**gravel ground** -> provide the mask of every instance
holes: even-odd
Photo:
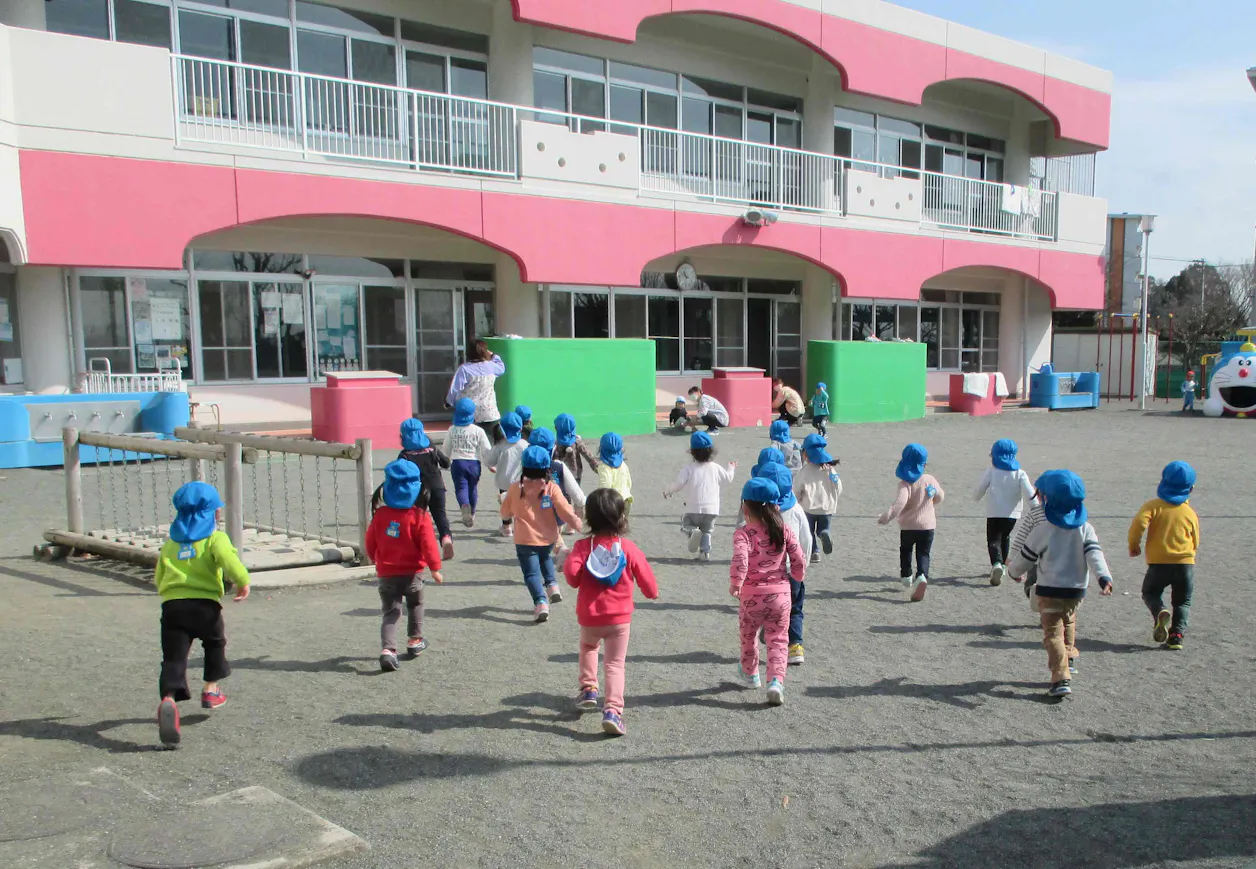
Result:
[[[247,785],[262,784],[364,837],[373,849],[328,867],[715,866],[810,867],[1246,867],[1256,858],[1256,757],[1250,567],[1256,559],[1249,460],[1252,423],[1114,408],[1069,414],[1014,413],[997,419],[937,416],[910,423],[833,428],[846,491],[834,526],[835,556],[808,573],[807,663],[790,670],[785,707],[773,708],[732,682],[737,658],[736,609],[725,591],[731,519],[722,520],[713,563],[695,564],[676,530],[680,506],[657,495],[685,458],[683,440],[665,436],[628,438],[628,460],[637,482],[633,534],[658,572],[663,599],[639,604],[630,643],[625,739],[604,739],[594,718],[571,711],[578,631],[569,597],[547,625],[534,625],[510,544],[481,528],[461,535],[443,587],[427,586],[429,651],[394,674],[379,675],[375,588],[355,583],[257,595],[228,609],[231,703],[209,716],[187,706],[182,751],[153,752],[158,603],[150,590],[92,565],[42,564],[27,557],[42,527],[59,523],[62,476],[56,471],[0,471],[0,783],[105,765],[171,801],[196,799]],[[1087,480],[1089,512],[1115,570],[1116,596],[1088,600],[1080,614],[1081,672],[1067,703],[1044,703],[1045,651],[1019,585],[987,586],[982,510],[968,498],[995,437],[1014,437],[1029,473],[1070,466]],[[1161,466],[1180,457],[1195,464],[1204,541],[1190,635],[1181,654],[1154,649],[1139,590],[1143,565],[1127,558],[1123,539],[1130,516],[1155,490]],[[896,532],[872,521],[893,495],[896,454],[911,439],[930,447],[930,469],[948,491],[934,552],[934,582],[924,602],[910,605],[896,579]],[[723,458],[740,461],[737,489],[766,438],[764,430],[726,432],[717,442]],[[723,510],[734,513],[736,494],[727,491]]]

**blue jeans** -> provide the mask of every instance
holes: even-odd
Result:
[[[805,599],[805,583],[790,578],[791,604],[788,629],[788,643],[792,645],[803,641],[803,610]]]
[[[1195,396],[1193,391],[1183,393],[1183,412],[1189,410],[1193,410]]]
[[[814,514],[807,513],[806,515],[813,542],[811,555],[821,551],[822,545],[819,536],[819,532],[828,533],[830,530],[832,517],[828,515]]]
[[[477,460],[468,460],[456,459],[451,462],[451,474],[454,484],[456,500],[459,506],[469,505],[474,513],[478,503],[478,485],[481,474],[481,463]]]
[[[516,544],[516,554],[523,573],[524,581],[532,597],[534,605],[549,601],[544,587],[556,584],[551,545],[532,546]]]

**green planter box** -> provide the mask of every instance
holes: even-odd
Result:
[[[581,437],[594,441],[610,430],[622,435],[645,434],[656,432],[655,363],[654,341],[641,339],[515,339],[491,338],[486,344],[505,361],[506,373],[496,381],[496,394],[502,414],[521,404],[531,407],[535,426],[552,428],[555,416],[566,412],[575,417]]]
[[[826,382],[830,398],[831,421],[841,423],[882,422],[922,418],[925,414],[926,376],[926,348],[924,344],[856,341],[813,341],[808,342],[806,398],[813,392],[818,382]]]

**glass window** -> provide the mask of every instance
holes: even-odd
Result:
[[[614,61],[609,61],[610,78],[619,80],[628,81],[674,91],[677,87],[677,78],[676,74],[641,67]]]
[[[168,6],[130,0],[114,0],[114,15],[115,37],[118,41],[170,49],[171,43],[170,10]]]
[[[802,101],[795,97],[749,88],[746,95],[746,100],[750,105],[781,110],[788,112],[802,114]]]
[[[924,129],[927,138],[935,141],[962,146],[965,142],[965,137],[964,133],[935,125],[925,125]]]
[[[206,271],[227,271],[266,274],[299,274],[303,268],[303,257],[299,254],[267,252],[218,251],[196,250],[193,255],[193,261],[196,269]]]
[[[13,273],[0,273],[0,305],[6,315],[0,323],[0,360],[13,359],[22,359],[21,341],[18,318],[16,279]],[[0,258],[7,257],[4,243],[0,241]],[[4,383],[3,371],[0,367],[0,383]]]
[[[258,378],[284,378],[307,377],[308,373],[303,284],[258,283],[253,283],[254,327],[253,333]]]
[[[298,21],[305,21],[348,31],[394,37],[394,18],[357,10],[345,9],[299,0],[296,4],[296,17]]]
[[[902,340],[918,341],[918,307],[914,305],[907,305],[899,304],[897,308],[897,337]]]
[[[711,102],[691,97],[686,97],[683,102],[682,127],[684,131],[689,132],[709,135],[711,131]]]
[[[940,309],[941,316],[940,335],[940,355],[938,367],[944,370],[960,370],[960,309],[952,307],[945,307]]]
[[[233,19],[228,17],[195,13],[184,10],[179,12],[179,27],[180,49],[183,54],[219,60],[231,61],[236,59]]]
[[[454,95],[479,99],[488,99],[488,77],[487,64],[481,61],[458,58],[452,58],[450,63],[451,67],[451,91]]]
[[[280,69],[291,69],[290,42],[290,32],[287,27],[241,19],[239,23],[240,29],[241,59],[244,63]],[[260,74],[259,78],[274,80],[270,74]],[[264,93],[274,88],[275,84],[268,82]]]
[[[839,340],[851,340],[851,313],[852,305],[848,303],[841,304],[841,322],[836,333],[839,337]]]
[[[364,290],[364,318],[366,349],[366,367],[370,370],[382,370],[408,376],[408,358],[406,342],[406,325],[408,321],[406,307],[405,288],[399,287],[366,286]]]
[[[646,123],[651,126],[669,129],[676,129],[678,125],[678,99],[675,95],[652,92],[646,92]]]
[[[533,56],[534,64],[598,76],[604,76],[605,70],[604,62],[600,59],[538,46],[535,46]]]
[[[920,311],[920,333],[919,340],[926,345],[926,368],[931,369],[938,369],[940,361],[940,308],[932,306],[921,306]]]
[[[743,136],[743,110],[739,107],[732,107],[719,104],[714,104],[714,135],[723,138],[740,140]]]
[[[162,370],[178,370],[186,380],[192,376],[190,361],[190,323],[187,282],[183,280],[133,277],[125,279],[129,284],[136,371],[141,373]]]
[[[571,94],[571,113],[588,117],[602,118],[606,117],[605,90],[602,83],[573,78],[570,80]],[[605,129],[604,125],[581,121],[580,126],[580,132],[599,131]]]
[[[563,112],[567,112],[566,77],[558,74],[540,71],[534,71],[534,101],[537,108]],[[538,115],[537,120],[553,123],[566,123],[562,117]]]
[[[340,78],[346,78],[348,74],[345,37],[311,31],[299,30],[297,35],[298,63],[300,71],[318,75]]]
[[[976,309],[966,308],[960,311],[961,335],[961,369],[966,372],[980,371],[981,336],[982,312]]]
[[[722,367],[734,367],[744,365],[745,342],[744,337],[744,300],[739,298],[716,298],[716,321],[717,329],[715,365]]]
[[[878,116],[877,121],[878,128],[881,132],[885,132],[907,138],[920,138],[922,134],[922,128],[919,123],[882,116]]]
[[[47,31],[104,39],[109,39],[108,7],[106,0],[48,0],[45,7]]]
[[[357,284],[330,284],[318,283],[313,286],[315,340],[316,376],[323,376],[328,372],[361,370],[362,336],[358,319],[359,303],[359,288]],[[293,295],[284,296],[285,310],[281,311],[282,319],[286,322],[295,315],[299,303]]]
[[[801,286],[799,282],[794,281],[771,279],[748,279],[747,284],[748,292],[754,294],[796,295],[800,294]]]
[[[999,337],[1000,315],[998,311],[988,311],[982,311],[982,342],[980,370],[984,372],[993,372],[999,370]]]
[[[709,298],[684,297],[683,302],[684,328],[684,371],[709,371],[713,366],[714,355],[713,336],[713,300]]]
[[[610,117],[614,120],[637,124],[641,124],[644,120],[643,93],[642,89],[616,85],[612,85],[610,89]],[[622,128],[614,131],[633,135],[633,130],[629,128]]]
[[[686,92],[741,103],[744,99],[743,87],[701,78],[681,75],[681,89]]]
[[[401,19],[400,34],[403,40],[487,55],[489,48],[489,38],[485,35]]]
[[[634,295],[622,295],[617,293],[615,297],[615,338],[644,338],[648,337],[647,326],[647,297]]]
[[[990,137],[969,133],[966,137],[968,147],[986,151],[990,151],[998,153],[1004,153],[1006,149],[1006,145],[1004,141]]]
[[[309,268],[321,275],[352,276],[371,278],[397,278],[404,277],[404,260],[389,259],[331,256],[311,253],[308,257]]]
[[[680,298],[675,296],[649,296],[648,301],[648,337],[654,339],[656,347],[656,371],[681,371],[680,326]]]
[[[964,305],[984,305],[997,307],[1000,301],[1000,297],[998,293],[988,292],[963,292],[961,298]]]
[[[551,290],[549,295],[550,299],[549,309],[550,313],[550,337],[557,338],[572,338],[572,315],[571,311],[572,299],[572,293],[565,291],[555,291]]]
[[[610,308],[609,293],[575,293],[573,297],[572,334],[574,338],[610,338],[609,321]]]
[[[353,80],[389,85],[396,85],[396,52],[394,46],[376,42],[354,39],[351,42],[352,76]]]
[[[195,2],[225,8],[284,18],[290,17],[286,0],[195,0]]]
[[[203,365],[202,378],[206,381],[248,380],[254,377],[249,301],[249,283],[241,281],[211,281],[201,280],[197,282],[198,293]]]
[[[490,264],[422,261],[411,259],[410,264],[411,277],[418,279],[447,280],[478,282],[492,282],[494,278],[494,267]]]
[[[412,89],[441,93],[447,93],[446,82],[446,58],[412,50],[407,50],[405,55],[406,63],[406,86]]]
[[[85,350],[89,365],[92,358],[101,357],[109,359],[113,373],[132,373],[131,353],[127,322],[125,279],[120,277],[84,277],[80,278],[80,307]]]
[[[873,305],[869,303],[856,303],[851,305],[851,321],[850,336],[851,340],[864,340],[873,334]]]
[[[883,341],[893,340],[896,336],[897,319],[895,306],[880,304],[875,307],[875,334],[877,338]]]
[[[834,118],[835,124],[850,127],[861,127],[871,130],[876,128],[876,118],[875,114],[838,107],[834,108]]]

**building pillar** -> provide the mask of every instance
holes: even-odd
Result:
[[[1039,283],[1029,278],[1023,278],[1023,288],[1022,309],[1024,313],[1025,354],[1026,378],[1031,370],[1035,370],[1051,360],[1052,354],[1053,324],[1053,308],[1049,291]],[[1027,396],[1028,380],[1024,385]]]
[[[6,0],[0,4],[0,24],[9,26],[40,30],[46,30],[45,0]]]
[[[518,264],[507,254],[499,253],[495,271],[495,321],[497,334],[512,334],[531,338],[540,337],[540,293],[537,285],[521,281]]]
[[[808,396],[815,386],[807,382],[808,346],[811,340],[834,340],[833,322],[835,306],[834,301],[836,279],[831,273],[817,266],[808,264],[802,287],[801,310],[803,394]]]
[[[27,390],[38,393],[58,393],[71,391],[74,384],[74,372],[72,366],[71,321],[66,306],[66,296],[63,273],[59,267],[25,267],[17,268],[18,325],[21,335],[24,383]]]
[[[515,22],[511,0],[496,0],[493,12],[493,22],[490,42],[489,65],[490,99],[522,106],[534,105],[533,95],[532,52],[533,48],[532,25]]]
[[[834,123],[833,112],[837,93],[840,87],[840,81],[836,69],[827,61],[818,55],[813,54],[811,71],[809,75],[803,109],[803,149],[811,152],[832,155],[834,151]]]

